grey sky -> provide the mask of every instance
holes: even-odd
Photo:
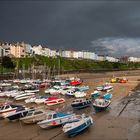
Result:
[[[28,42],[33,45],[34,44],[38,44],[47,45],[51,48],[62,49],[90,50],[102,54],[107,54],[115,56],[122,55],[126,55],[139,56],[139,53],[136,53],[139,51],[140,41],[138,41],[140,36],[140,2],[135,0],[121,0],[115,1],[107,0],[79,1],[81,0],[73,1],[47,1],[43,0],[39,1],[35,0],[25,1],[8,1],[0,0],[0,41],[14,42],[19,41],[23,41]],[[122,38],[118,46],[114,41],[117,42]],[[109,47],[110,43],[112,43],[112,48]],[[133,51],[127,51],[132,49],[133,47]],[[113,37],[113,41],[110,41]],[[125,44],[126,47],[124,47],[124,42]]]

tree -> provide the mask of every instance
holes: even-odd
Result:
[[[7,56],[4,56],[2,59],[2,66],[5,68],[15,68],[15,67],[12,61],[11,62],[11,58]]]

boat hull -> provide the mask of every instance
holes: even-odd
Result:
[[[72,137],[78,134],[91,126],[89,125],[92,125],[92,122],[90,120],[89,123],[86,123],[86,122],[75,128],[71,130],[67,131],[68,136]]]
[[[110,104],[104,107],[102,107],[95,105],[93,105],[94,109],[97,111],[101,111],[106,110],[109,106]]]
[[[76,109],[80,109],[90,106],[91,102],[90,100],[89,103],[85,103],[87,102],[83,103],[71,104],[72,107]]]

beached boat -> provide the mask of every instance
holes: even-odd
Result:
[[[15,96],[14,99],[17,100],[21,100],[26,99],[35,95],[35,93],[23,93],[23,94]]]
[[[34,102],[37,104],[40,104],[45,102],[48,97],[46,96],[40,96],[36,98]]]
[[[108,100],[112,98],[112,94],[111,93],[107,93],[103,95],[103,98]]]
[[[80,86],[82,87],[78,87],[80,91],[85,91],[89,89],[89,86]]]
[[[95,110],[99,111],[106,110],[109,106],[111,103],[111,101],[110,100],[102,99],[95,99],[94,103],[93,101],[93,106]]]
[[[47,113],[45,110],[41,109],[36,109],[34,110],[32,112],[32,110],[28,112],[26,116],[22,118],[19,119],[26,124],[30,124],[38,122],[46,119]]]
[[[102,85],[98,86],[95,88],[99,91],[102,91],[104,88],[104,86]]]
[[[19,106],[16,110],[16,112],[9,113],[9,114],[5,117],[11,121],[21,119],[19,118],[25,117],[30,110],[34,110],[32,109],[26,108],[22,106]]]
[[[47,94],[56,95],[61,93],[60,89],[55,87],[56,88],[52,87],[54,88],[46,89],[45,92]]]
[[[105,91],[109,91],[113,90],[113,86],[109,85],[104,85],[103,91],[104,90]]]
[[[76,109],[80,109],[84,108],[88,106],[90,106],[91,102],[91,99],[83,98],[79,98],[81,99],[76,99],[72,102],[71,106]]]
[[[63,132],[68,134],[68,136],[72,137],[78,134],[84,130],[88,128],[93,124],[93,120],[91,116],[85,116],[85,114],[82,114],[81,117],[74,120],[65,124],[63,127]]]
[[[74,114],[63,113],[57,112],[50,112],[49,114],[48,112],[46,119],[42,121],[37,123],[40,127],[44,129],[47,128],[52,127],[59,126],[63,124],[76,118],[76,115]]]
[[[94,100],[96,98],[101,94],[100,91],[96,90],[92,93],[91,92],[91,96]]]
[[[25,90],[25,93],[36,93],[40,91],[39,89],[34,89],[36,90]]]
[[[75,80],[71,80],[70,85],[77,86],[75,85],[79,85],[83,82],[79,79],[73,79]]]
[[[65,95],[70,97],[74,97],[74,91],[72,90],[68,90],[65,94]]]
[[[62,98],[59,98],[54,96],[50,96],[50,98],[49,96],[47,100],[45,100],[44,104],[48,105],[49,106],[63,103],[66,101]]]
[[[0,108],[0,117],[4,117],[5,118],[7,116],[11,113],[17,112],[15,111],[18,109],[22,107],[19,105],[5,104]]]
[[[85,92],[77,91],[78,92],[74,92],[74,96],[77,98],[81,98],[86,96],[86,93]]]
[[[34,103],[36,99],[35,95],[34,95],[32,96],[31,96],[25,100],[25,103]]]

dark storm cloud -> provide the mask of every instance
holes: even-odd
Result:
[[[115,37],[131,38],[140,37],[140,2],[136,1],[71,1],[37,1],[24,1],[20,2],[16,1],[12,2],[6,1],[0,1],[0,40],[13,42],[14,41],[24,41],[28,42],[32,44],[46,44],[52,48],[69,48],[80,50],[103,50],[103,52],[108,52],[114,55],[116,55],[110,51],[110,48],[104,47],[99,48],[99,46],[97,47],[95,42],[101,38]],[[125,48],[123,51],[126,52]]]

